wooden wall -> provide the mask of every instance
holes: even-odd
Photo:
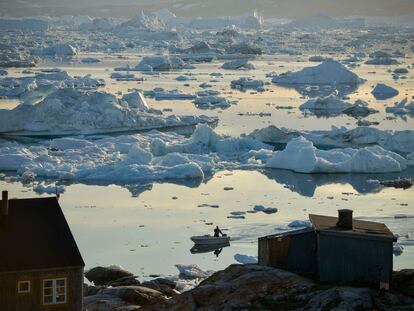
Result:
[[[82,310],[83,288],[83,267],[53,269],[8,273],[0,273],[0,311],[78,311]],[[67,277],[67,304],[56,306],[43,306],[43,279],[54,278],[59,278],[62,277]],[[31,280],[31,291],[27,294],[19,294],[17,291],[17,281]]]
[[[331,235],[320,233],[318,236],[318,259],[319,277],[321,281],[331,282],[354,283],[367,284],[377,288],[381,283],[390,283],[392,274],[393,264],[393,244],[392,240],[378,239],[352,238]]]
[[[316,263],[316,233],[312,230],[298,230],[286,234],[264,237],[259,239],[259,248],[258,261],[260,265],[262,265],[284,269],[296,273],[310,275],[316,274],[317,270]]]

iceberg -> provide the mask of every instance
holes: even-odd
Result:
[[[214,95],[209,95],[205,96],[197,97],[194,101],[194,102],[197,107],[197,108],[204,109],[211,109],[220,108],[224,109],[230,107],[230,102],[226,99],[222,97]]]
[[[348,129],[344,127],[338,128],[333,126],[331,130],[324,131],[320,130],[310,131],[300,131],[281,128],[272,125],[265,128],[255,130],[247,136],[260,140],[265,143],[276,144],[285,144],[295,138],[302,136],[313,143],[315,146],[345,148],[349,147],[358,148],[373,145],[377,145],[388,150],[400,153],[409,153],[414,152],[414,130],[393,131],[387,130],[382,130],[375,128],[362,126],[352,129]]]
[[[405,98],[399,102],[397,102],[391,107],[386,107],[386,112],[388,113],[392,113],[396,115],[414,114],[414,101],[409,103],[408,102],[408,98]]]
[[[386,85],[382,83],[378,83],[372,91],[372,94],[376,99],[383,100],[394,97],[395,96],[399,94],[399,91],[396,89]]]
[[[237,70],[242,69],[247,70],[251,70],[255,69],[255,66],[247,61],[249,60],[247,59],[238,59],[231,61],[225,63],[220,67],[227,70]]]
[[[94,91],[82,91],[69,88],[57,89],[35,105],[23,103],[11,110],[0,110],[0,133],[11,135],[36,136],[53,135],[57,136],[87,134],[132,131],[193,125],[198,123],[214,121],[207,117],[185,116],[181,117],[175,116],[163,117],[159,111],[150,110],[141,94],[135,92],[126,94],[120,99],[109,93]]]
[[[378,173],[401,172],[407,168],[407,160],[401,156],[393,152],[386,150],[379,146],[373,146],[356,149],[349,148],[326,150],[317,149],[311,142],[302,137],[298,137],[289,142],[283,151],[276,151],[266,164],[267,168],[277,168],[290,170],[301,173]]]
[[[169,71],[185,69],[193,69],[193,66],[186,63],[180,58],[176,56],[145,56],[135,68],[140,71],[148,72],[157,71]]]
[[[348,103],[333,95],[328,96],[320,98],[312,99],[309,100],[300,106],[299,107],[300,110],[330,110],[343,111],[353,106],[351,105],[353,104]]]
[[[287,72],[283,74],[277,76],[272,79],[272,82],[278,84],[323,84],[331,85],[334,84],[344,84],[357,85],[363,82],[364,80],[360,78],[354,73],[346,68],[338,62],[331,60],[327,60],[321,64],[314,67],[307,67],[297,72]]]
[[[32,50],[32,55],[41,56],[55,56],[72,57],[78,54],[78,49],[69,44],[58,44],[53,46],[37,49]]]

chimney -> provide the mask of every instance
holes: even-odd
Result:
[[[339,210],[338,211],[338,216],[337,227],[343,228],[344,229],[348,229],[352,230],[353,226],[353,220],[352,218],[353,210],[347,209],[341,209]]]
[[[2,202],[1,211],[1,215],[8,215],[9,204],[8,199],[8,191],[4,190],[3,192],[2,190]]]

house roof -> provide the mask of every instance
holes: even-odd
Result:
[[[332,233],[336,233],[349,235],[360,236],[372,237],[390,239],[395,239],[393,234],[388,228],[385,224],[376,222],[365,221],[357,220],[353,219],[353,229],[346,229],[336,226],[338,219],[337,217],[324,216],[322,215],[309,214],[309,218],[313,225],[316,231]]]
[[[9,199],[9,214],[5,216],[0,215],[0,272],[67,267],[84,266],[84,262],[79,251],[74,238],[59,204],[55,197],[47,198],[19,199]]]

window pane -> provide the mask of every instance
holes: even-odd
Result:
[[[51,296],[44,296],[44,302],[45,304],[49,303],[49,304],[53,302],[53,297]]]
[[[65,292],[65,288],[63,287],[57,287],[56,289],[56,293],[59,295],[66,293]]]
[[[66,298],[65,300],[65,295],[57,295],[56,298],[56,302],[65,302]]]
[[[46,288],[44,289],[44,293],[45,297],[47,295],[52,295],[53,294],[52,289],[53,288]]]
[[[51,280],[46,280],[48,281],[44,281],[44,287],[53,287],[53,281]]]
[[[19,292],[28,292],[29,290],[29,282],[27,281],[22,281],[18,283],[19,287],[18,288]]]
[[[65,286],[65,282],[66,283],[64,279],[61,279],[56,281],[56,286],[60,287],[61,286]]]

